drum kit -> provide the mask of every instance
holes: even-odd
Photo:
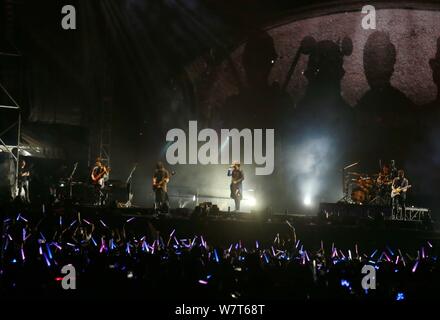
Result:
[[[349,202],[355,204],[368,204],[381,205],[385,206],[391,203],[390,197],[392,180],[390,179],[388,175],[378,174],[371,175],[354,172],[347,172],[346,183],[348,184],[347,189],[349,196]]]

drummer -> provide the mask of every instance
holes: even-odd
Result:
[[[382,167],[381,172],[380,172],[376,181],[379,186],[386,185],[390,185],[392,181],[391,176],[390,178],[391,171],[390,167],[386,164],[385,163]]]

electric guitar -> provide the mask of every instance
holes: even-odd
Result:
[[[159,189],[163,189],[165,186],[169,181],[169,177],[174,176],[176,173],[177,172],[173,171],[169,174],[171,175],[167,178],[165,180],[165,178],[163,179],[159,182],[156,181],[156,178],[153,179],[153,183],[152,187],[153,191],[155,191]]]
[[[110,168],[103,166],[103,170],[97,175],[92,175],[91,180],[92,178],[92,183],[95,184],[99,183],[99,182],[104,176],[110,172]]]
[[[411,188],[411,185],[409,185],[405,187],[393,188],[391,192],[391,198],[395,198],[394,197],[401,194],[401,192],[406,192],[407,190],[407,189]]]

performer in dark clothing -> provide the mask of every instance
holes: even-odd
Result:
[[[18,173],[18,196],[21,197],[21,194],[23,190],[25,195],[24,199],[26,202],[30,202],[29,188],[29,184],[31,173],[29,168],[27,165],[25,160],[21,160],[20,163]]]
[[[390,165],[390,175],[391,179],[393,179],[397,177],[398,175],[398,171],[395,165],[395,160],[391,160]]]
[[[155,210],[159,212],[169,212],[169,199],[167,191],[167,185],[170,179],[170,175],[168,171],[164,167],[163,162],[157,162],[156,169],[153,176],[153,190],[155,193]]]
[[[393,212],[393,216],[396,218],[400,208],[400,212],[401,216],[403,216],[405,212],[405,207],[406,195],[407,189],[411,186],[409,186],[408,181],[404,176],[404,171],[399,169],[398,175],[393,181],[392,186],[392,190],[391,194],[393,209],[392,207]]]
[[[99,157],[96,161],[94,168],[92,169],[91,176],[91,181],[95,188],[96,205],[104,205],[107,197],[106,193],[104,191],[105,186],[105,182],[108,180],[109,168],[103,164],[100,158]]]
[[[230,187],[231,193],[230,198],[234,199],[235,205],[235,211],[239,211],[240,209],[240,202],[243,198],[242,193],[242,183],[244,179],[244,174],[242,170],[240,168],[240,163],[236,160],[228,170],[228,176],[231,176],[231,182]]]

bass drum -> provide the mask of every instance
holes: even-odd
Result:
[[[357,188],[352,191],[351,196],[352,201],[357,204],[363,204],[368,203],[369,199],[369,195],[368,191],[362,188]]]

